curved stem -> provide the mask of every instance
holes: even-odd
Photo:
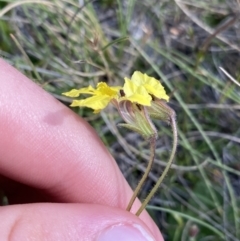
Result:
[[[151,154],[149,162],[146,170],[144,174],[136,188],[126,209],[128,211],[130,211],[137,196],[143,185],[147,178],[149,173],[150,173],[154,160],[155,156],[156,141],[156,137],[155,136],[150,139],[150,152]]]
[[[142,204],[138,211],[137,210],[136,216],[139,216],[141,213],[145,208],[161,184],[163,180],[168,172],[174,159],[175,153],[176,153],[177,145],[177,128],[174,115],[170,117],[173,134],[173,146],[172,150],[171,155],[168,162],[166,167],[164,170],[164,171],[151,191],[145,200]]]

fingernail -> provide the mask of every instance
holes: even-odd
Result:
[[[123,224],[119,224],[110,227],[103,231],[98,238],[97,241],[144,241],[155,241],[153,237],[141,226],[137,224],[128,224],[130,225]]]

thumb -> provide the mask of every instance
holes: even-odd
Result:
[[[159,232],[156,230],[155,238],[150,232],[146,225],[137,217],[130,213],[119,209],[92,204],[44,204],[39,204],[11,205],[13,206],[0,207],[0,225],[1,241],[24,241],[28,240],[41,241],[74,241],[78,240],[85,241],[145,241],[164,240],[159,236]]]

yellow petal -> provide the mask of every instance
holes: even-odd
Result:
[[[132,76],[131,80],[137,85],[142,85],[146,89],[148,93],[155,96],[160,99],[164,99],[167,101],[169,100],[169,96],[166,93],[163,86],[161,85],[160,81],[154,78],[147,75],[148,74],[143,74],[139,71],[135,71]]]
[[[79,94],[79,90],[75,89],[70,90],[72,91],[62,93],[62,95],[64,95],[70,97],[78,97],[80,93]]]
[[[94,94],[95,90],[92,86],[89,86],[89,87],[78,89],[80,90],[74,89],[71,90],[71,91],[63,93],[62,94],[69,97],[77,97],[81,94]]]
[[[101,95],[103,96],[93,96],[85,99],[79,100],[74,100],[70,106],[74,107],[78,106],[83,107],[88,107],[94,110],[101,110],[105,108],[108,105],[112,98],[108,96],[104,95],[106,96]]]
[[[105,82],[99,82],[97,86],[97,94],[100,95],[116,96],[118,95],[119,91],[122,88],[119,86],[112,87],[108,86]]]
[[[149,94],[151,94],[160,99],[163,99],[167,101],[169,100],[169,96],[166,93],[163,86],[160,83],[155,85],[149,84],[145,84],[144,86]]]
[[[151,105],[151,101],[152,99],[151,97],[143,86],[139,86],[135,85],[133,81],[132,81],[127,78],[125,78],[125,83],[123,87],[123,92],[124,90],[125,96],[121,99],[125,99],[142,105],[149,106]]]
[[[139,71],[135,71],[132,76],[131,79],[136,85],[143,85],[144,83],[144,75]]]

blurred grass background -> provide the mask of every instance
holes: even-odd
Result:
[[[158,192],[148,206],[148,210],[160,228],[166,240],[180,241],[240,240],[240,130],[239,126],[240,114],[240,87],[232,82],[219,68],[221,66],[238,82],[240,78],[240,67],[239,49],[240,25],[239,16],[240,4],[239,0],[188,0],[184,1],[176,0],[140,0],[99,0],[89,2],[82,0],[56,0],[52,1],[36,0],[0,0],[0,56],[28,76],[63,103],[69,106],[70,100],[60,94],[73,88],[80,88],[103,80],[112,85],[122,85],[124,77],[130,77],[135,69],[161,80],[171,98],[169,105],[176,111],[179,131],[179,143],[174,165]],[[76,112],[88,121],[96,130],[116,160],[129,183],[134,188],[144,173],[149,154],[148,143],[140,138],[138,134],[117,128],[117,124],[122,122],[116,110],[111,107],[96,116],[88,109],[73,108]],[[144,198],[164,169],[172,147],[172,135],[170,127],[160,122],[155,122],[160,134],[157,145],[155,165],[139,197]]]

